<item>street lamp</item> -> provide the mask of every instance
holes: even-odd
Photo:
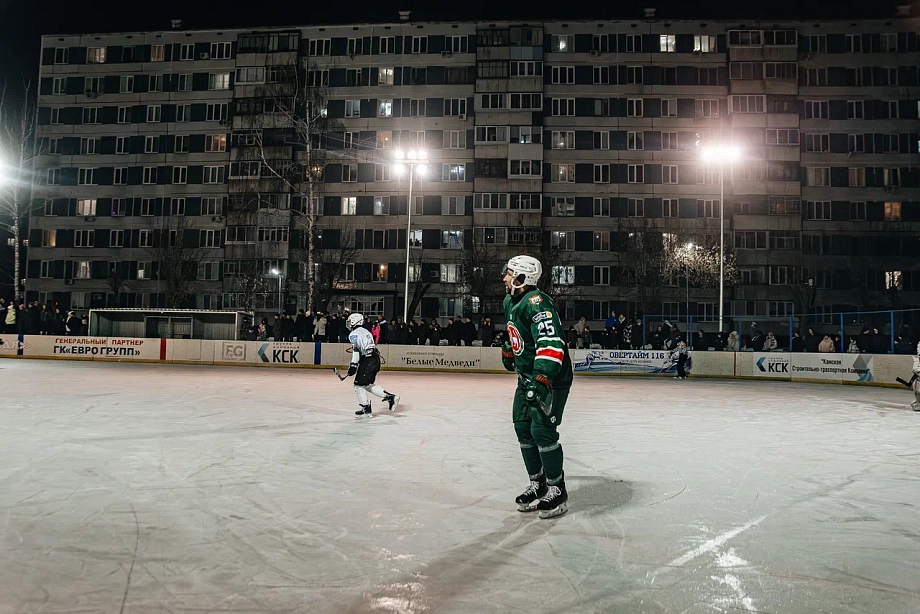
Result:
[[[723,332],[724,302],[724,168],[726,164],[732,164],[741,157],[741,152],[738,147],[731,145],[716,145],[704,147],[701,151],[701,156],[704,162],[719,165],[720,201],[720,210],[719,215],[720,219],[719,268],[719,332]]]
[[[690,302],[690,289],[689,285],[690,263],[691,254],[695,246],[692,242],[688,242],[684,247],[687,253],[687,254],[684,260],[685,264],[686,296],[686,311],[688,319],[687,330],[687,334],[688,336],[686,341],[689,347],[690,342],[689,333],[691,325],[691,318],[689,306]]]
[[[404,311],[404,323],[408,326],[409,284],[410,251],[411,245],[411,214],[413,203],[412,199],[413,179],[416,172],[424,176],[425,170],[425,163],[428,156],[426,151],[421,149],[404,150],[396,150],[393,155],[397,161],[394,167],[397,173],[408,172],[407,240],[406,255],[405,286]]]
[[[282,312],[282,282],[283,276],[280,270],[273,268],[270,272],[275,275],[277,275],[279,280],[278,295],[279,300],[278,313]]]

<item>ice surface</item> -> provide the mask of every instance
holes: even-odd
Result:
[[[3,401],[0,420],[0,612],[307,612],[328,613],[645,612],[920,612],[920,416],[907,408],[913,394],[906,390],[763,382],[577,377],[561,429],[570,498],[570,513],[552,521],[518,513],[513,502],[527,482],[510,419],[512,377],[382,372],[377,382],[402,395],[404,406],[391,415],[376,400],[374,417],[356,420],[353,388],[326,371],[9,360],[0,361]]]

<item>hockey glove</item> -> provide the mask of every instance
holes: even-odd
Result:
[[[358,364],[354,363],[351,363],[348,370],[347,375],[348,376],[352,376],[356,374],[358,368]]]
[[[551,382],[546,376],[541,374],[528,382],[525,391],[525,399],[528,404],[541,410],[545,415],[549,416],[552,412],[553,399]]]
[[[501,348],[502,358],[502,362],[505,369],[509,371],[515,371],[515,364],[514,355],[508,342],[504,342]]]

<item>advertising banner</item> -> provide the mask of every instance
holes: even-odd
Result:
[[[755,352],[753,355],[753,364],[752,375],[755,377],[764,377],[786,379],[791,379],[791,354],[787,353],[769,353]]]
[[[67,336],[41,335],[25,336],[25,345],[22,356],[41,356],[71,359],[82,359],[143,360],[156,361],[160,360],[161,339],[155,339]]]
[[[393,345],[387,347],[388,351],[385,368],[401,368],[425,370],[454,370],[461,371],[482,369],[482,361],[481,348],[477,347],[437,346],[399,346]]]
[[[806,379],[845,382],[873,382],[872,368],[873,358],[871,354],[829,353],[792,353],[791,373],[792,379]]]
[[[650,350],[569,350],[575,373],[636,373],[659,374],[676,374],[677,357],[668,351]],[[687,364],[688,370],[692,368],[692,352]]]

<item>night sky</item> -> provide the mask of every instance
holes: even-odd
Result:
[[[702,3],[672,0],[657,0],[614,2],[599,0],[564,0],[557,9],[538,8],[558,4],[544,0],[512,1],[456,0],[452,2],[411,0],[370,2],[359,0],[306,1],[270,3],[232,0],[209,2],[193,0],[0,0],[0,74],[7,77],[30,76],[37,72],[39,38],[42,34],[170,29],[170,19],[183,19],[188,28],[207,28],[396,21],[398,9],[411,10],[413,20],[452,20],[552,18],[625,19],[641,17],[643,7],[656,7],[661,18],[766,18],[891,17],[899,0],[868,2],[832,3],[827,0],[773,0],[760,2],[738,1],[729,3],[714,1]],[[265,5],[276,9],[266,13]]]

